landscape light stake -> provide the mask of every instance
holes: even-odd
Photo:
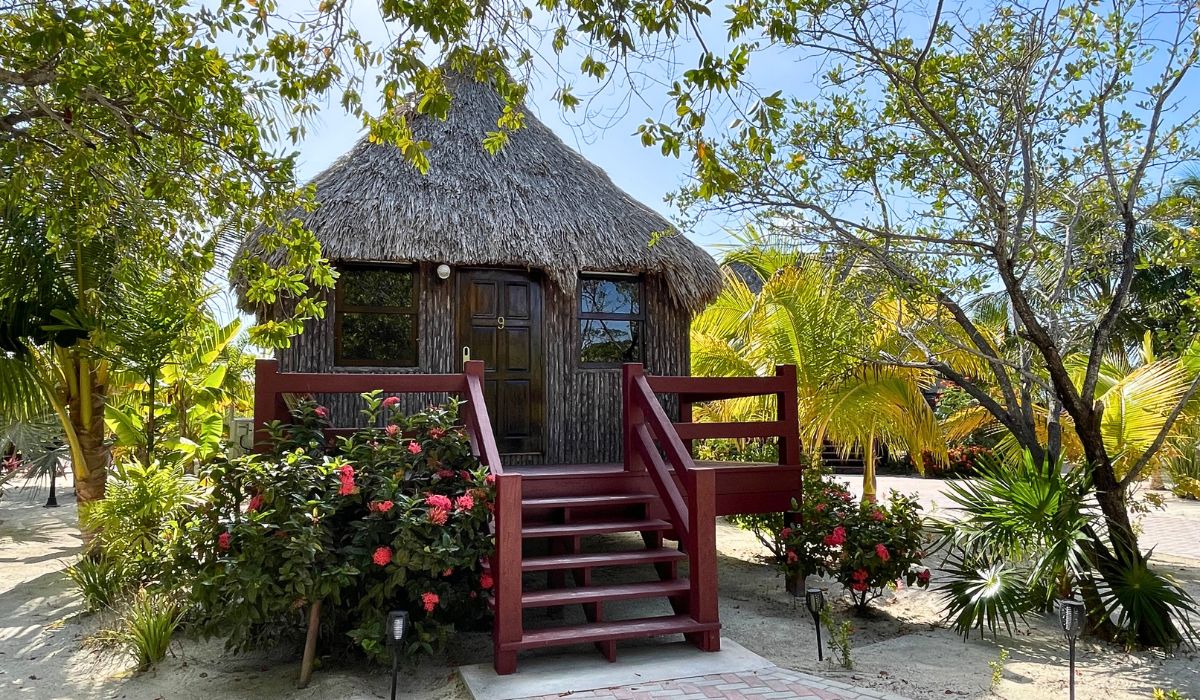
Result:
[[[811,587],[806,589],[806,606],[813,618],[818,650],[818,660],[823,662],[823,648],[820,621],[820,613],[825,604],[824,597],[824,591],[819,588]]]
[[[56,496],[56,475],[58,467],[57,463],[52,466],[50,473],[50,481],[48,498],[44,506],[46,508],[54,508],[59,507]]]
[[[1075,643],[1083,627],[1084,619],[1084,603],[1073,598],[1060,601],[1060,620],[1062,628],[1069,642],[1069,700],[1075,700]]]
[[[393,659],[390,698],[395,700],[397,688],[398,663],[401,643],[407,631],[409,620],[408,612],[403,610],[397,610],[389,612],[387,627],[387,645],[392,647],[392,653]]]

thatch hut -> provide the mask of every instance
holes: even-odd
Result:
[[[711,256],[671,228],[670,223],[617,187],[600,168],[581,157],[529,112],[502,152],[490,156],[481,145],[486,132],[495,130],[502,102],[493,88],[462,75],[447,78],[454,102],[447,120],[408,114],[416,138],[430,142],[428,173],[418,173],[397,148],[362,140],[313,180],[320,207],[303,217],[340,273],[337,288],[328,295],[325,319],[310,321],[303,334],[277,356],[281,371],[330,372],[459,372],[465,353],[488,364],[488,402],[501,450],[510,464],[617,462],[620,458],[620,363],[640,360],[655,374],[688,374],[688,326],[692,315],[716,295],[722,279]],[[331,406],[346,421],[355,410],[349,403]],[[244,250],[255,250],[252,236]]]

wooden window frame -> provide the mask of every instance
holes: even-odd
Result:
[[[335,266],[338,271],[379,271],[406,272],[412,275],[412,298],[410,306],[374,306],[345,304],[344,299],[344,288],[339,279],[335,286],[334,332],[334,367],[420,368],[420,317],[421,277],[418,264],[369,263],[340,263]],[[413,325],[414,360],[412,364],[401,362],[382,362],[378,360],[366,360],[344,359],[342,353],[342,322],[344,313],[368,313],[382,315],[411,316]]]
[[[583,358],[582,322],[590,320],[608,320],[627,321],[640,323],[642,332],[637,339],[637,362],[645,362],[645,336],[647,332],[645,286],[643,276],[634,274],[595,272],[586,272],[579,275],[576,293],[576,316],[575,331],[578,335],[576,346],[576,361],[582,369],[611,369],[623,367],[624,362],[587,362]],[[617,313],[585,312],[583,308],[582,283],[586,280],[598,280],[616,282],[633,283],[637,285],[637,291],[638,313]]]

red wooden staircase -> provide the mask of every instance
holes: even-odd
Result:
[[[608,467],[525,467],[497,479],[501,502],[496,511],[504,512],[504,498],[518,487],[522,491],[519,510],[513,509],[507,518],[498,518],[496,559],[500,569],[520,570],[522,591],[500,588],[495,599],[495,668],[501,674],[514,672],[517,652],[542,647],[593,643],[607,659],[616,660],[616,641],[681,633],[702,649],[718,650],[720,625],[715,615],[715,587],[711,604],[700,600],[701,591],[692,588],[700,582],[680,577],[680,564],[688,561],[689,555],[664,543],[664,534],[677,535],[673,523],[663,518],[665,507],[646,472],[627,472],[621,464]],[[530,630],[524,628],[524,611],[535,608],[557,609],[580,605],[586,622]],[[629,615],[620,602],[658,598],[669,603],[671,614],[648,616]],[[618,583],[598,583],[593,580],[595,570],[621,568]],[[639,532],[640,538],[620,537],[621,550],[612,550],[613,539],[599,536]],[[544,574],[547,587],[539,590],[523,585],[534,583]],[[523,547],[504,548],[518,534]],[[600,543],[610,545],[602,551],[594,548]]]

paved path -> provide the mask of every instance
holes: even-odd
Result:
[[[1164,509],[1155,509],[1141,516],[1140,524],[1141,530],[1140,543],[1144,551],[1154,547],[1154,554],[1200,560],[1200,539],[1196,533],[1200,531],[1200,501],[1190,501],[1177,498],[1168,491],[1155,491],[1164,498]],[[878,478],[877,490],[882,496],[892,489],[907,494],[915,494],[927,512],[945,511],[953,505],[945,495],[947,481],[936,479],[925,479],[920,477],[882,476]],[[837,478],[848,484],[850,488],[856,495],[861,494],[862,480],[860,476],[839,476]]]
[[[855,688],[841,683],[773,666],[767,668],[737,673],[717,674],[561,694],[533,696],[525,700],[548,700],[610,698],[625,700],[709,700],[714,699],[737,700],[779,699],[817,700],[905,700],[899,696],[872,689]]]

